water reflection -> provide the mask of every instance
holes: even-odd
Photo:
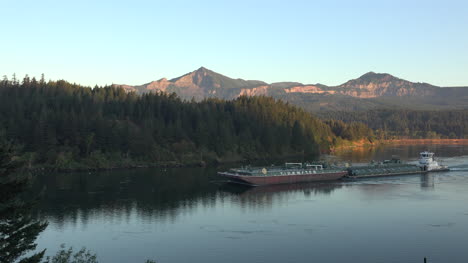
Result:
[[[85,226],[89,221],[91,216],[103,216],[111,218],[130,218],[133,212],[137,212],[138,216],[148,220],[156,218],[172,221],[181,213],[190,213],[199,202],[206,206],[214,206],[217,192],[217,185],[209,183],[215,171],[211,169],[193,168],[182,168],[178,169],[150,169],[123,171],[85,173],[49,174],[38,176],[34,184],[36,193],[44,189],[44,197],[40,204],[38,212],[39,216],[45,216],[57,226],[62,228],[64,222],[75,224],[78,217]]]
[[[44,191],[44,197],[37,212],[38,216],[46,218],[58,229],[63,229],[66,224],[75,226],[79,223],[86,226],[93,217],[105,217],[110,220],[127,221],[134,216],[147,221],[155,220],[173,222],[182,214],[190,214],[200,205],[206,208],[215,207],[218,202],[227,202],[236,204],[243,208],[268,209],[276,205],[283,205],[300,193],[307,197],[318,195],[329,195],[336,189],[343,187],[342,183],[321,183],[276,185],[257,187],[250,187],[228,184],[216,184],[215,169],[193,168],[180,168],[176,169],[153,169],[107,172],[56,174],[46,174],[37,177],[34,186],[36,192]]]
[[[342,183],[332,182],[320,182],[316,183],[311,183],[291,184],[269,185],[254,187],[232,184],[226,184],[221,186],[220,190],[246,197],[252,196],[263,195],[278,195],[292,193],[303,192],[307,195],[316,194],[329,194],[336,189],[342,187]]]
[[[422,174],[420,178],[421,178],[421,189],[426,190],[434,190],[435,185],[434,182],[434,173],[429,173],[425,174]]]
[[[339,182],[326,182],[322,183],[313,183],[291,184],[274,185],[253,187],[231,184],[222,185],[219,190],[232,194],[242,208],[248,208],[263,209],[286,204],[293,199],[296,199],[298,194],[302,193],[304,197],[309,198],[318,195],[330,195],[335,190],[343,187],[343,184]]]

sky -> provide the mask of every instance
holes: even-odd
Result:
[[[295,81],[310,84],[338,85],[370,71],[386,73],[415,82],[425,82],[441,86],[468,86],[468,1],[399,1],[344,0],[312,1],[241,0],[233,1],[182,1],[178,0],[156,1],[110,1],[0,0],[0,76],[7,75],[10,79],[14,72],[20,79],[26,75],[39,77],[44,72],[46,79],[62,79],[88,86],[112,84],[142,84],[165,77],[174,78],[197,69],[202,66],[232,78],[254,79],[268,82]]]

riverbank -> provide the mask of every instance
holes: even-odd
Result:
[[[25,169],[33,173],[56,172],[62,172],[66,173],[73,172],[103,171],[112,170],[122,170],[146,168],[179,168],[184,167],[188,168],[192,167],[213,167],[231,164],[235,164],[263,162],[282,162],[289,159],[304,159],[303,154],[293,153],[289,153],[278,156],[269,157],[261,156],[250,156],[250,158],[246,158],[239,155],[232,155],[214,158],[207,158],[203,160],[192,159],[167,161],[141,161],[124,158],[121,158],[116,160],[102,159],[98,162],[92,161],[89,159],[82,159],[78,161],[71,161],[61,165],[44,163],[44,164],[37,163],[32,165],[26,165]]]
[[[372,141],[367,139],[360,139],[362,140],[354,141],[344,141],[339,144],[339,145],[331,147],[330,150],[331,153],[356,149],[361,149],[373,147],[377,145],[382,144],[382,141],[375,141],[377,140]]]
[[[411,144],[415,145],[420,144],[431,144],[452,145],[468,145],[468,139],[396,139],[392,140],[386,140],[382,141],[382,143],[387,144]]]
[[[468,139],[402,139],[380,140],[375,140],[371,141],[367,139],[362,139],[362,140],[351,142],[352,141],[347,141],[342,144],[338,146],[332,147],[330,150],[332,153],[335,152],[366,149],[383,145],[422,145],[426,144],[431,145],[431,144],[436,145],[468,145]]]
[[[124,158],[111,159],[107,158],[91,159],[82,159],[79,161],[69,161],[65,163],[27,165],[27,169],[32,172],[46,172],[50,171],[69,172],[92,171],[115,170],[147,168],[166,168],[189,167],[196,167],[215,166],[248,162],[269,161],[273,162],[288,159],[296,158],[297,160],[304,159],[303,155],[295,153],[290,153],[279,156],[269,157],[251,154],[248,159],[237,154],[229,154],[221,158],[216,156],[212,152],[211,156],[204,155],[202,160],[198,157],[192,156],[192,158],[181,158],[181,160],[163,161],[141,161]],[[367,139],[363,139],[358,141],[343,141],[340,145],[330,148],[328,153],[353,152],[360,152],[380,146],[389,145],[421,145],[425,144],[454,145],[468,145],[468,139],[406,139],[376,140],[372,141]]]

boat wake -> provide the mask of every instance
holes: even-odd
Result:
[[[454,167],[450,168],[451,171],[468,171],[468,168],[464,167],[465,168],[459,167],[460,168]]]

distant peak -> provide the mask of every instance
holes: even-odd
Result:
[[[213,71],[206,68],[202,66],[202,67],[199,68],[191,73],[191,74],[204,75],[210,75],[215,74],[217,73]]]
[[[203,72],[210,71],[210,70],[202,66],[195,71],[197,72]]]
[[[372,71],[370,71],[366,73],[361,76],[372,75],[374,75],[378,74]]]
[[[397,78],[387,73],[375,73],[377,72],[370,71],[359,77],[357,80],[366,81],[374,81],[385,80],[387,81],[393,79],[397,79]]]
[[[368,77],[372,76],[370,77],[383,76],[391,76],[390,74],[386,73],[378,73],[371,71],[369,72],[368,72],[362,75],[361,77]]]

